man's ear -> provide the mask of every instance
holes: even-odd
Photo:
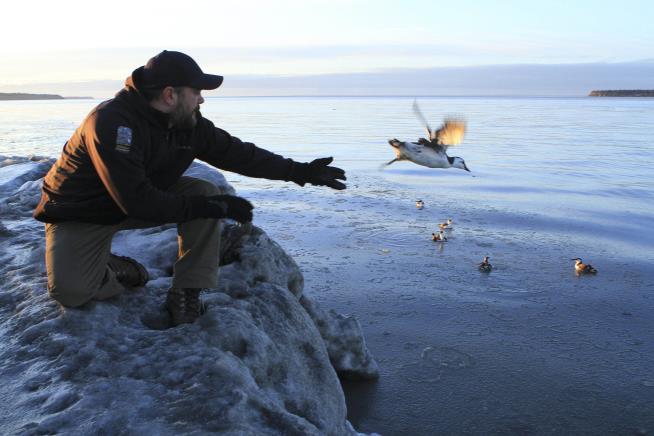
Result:
[[[162,102],[166,104],[168,106],[174,106],[176,102],[177,96],[175,89],[171,86],[167,86],[162,90],[161,94],[161,98]]]

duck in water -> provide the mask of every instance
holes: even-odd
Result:
[[[432,241],[441,242],[446,242],[447,240],[447,239],[444,234],[443,230],[440,230],[439,233],[432,233]]]
[[[489,262],[489,256],[485,256],[483,259],[482,263],[478,264],[478,269],[482,272],[486,273],[490,273],[492,270],[492,266]]]
[[[451,230],[453,228],[451,227],[453,222],[452,219],[448,219],[447,222],[441,223],[438,225],[441,230],[445,230],[447,229]]]
[[[432,130],[421,111],[416,101],[414,101],[413,108],[414,112],[424,125],[429,139],[421,138],[416,142],[405,142],[394,139],[389,140],[389,144],[393,147],[397,157],[384,165],[387,166],[397,161],[407,160],[426,167],[435,168],[458,168],[466,171],[470,171],[466,165],[465,161],[459,157],[451,157],[447,155],[447,150],[449,146],[456,145],[461,143],[465,134],[466,124],[464,120],[452,118],[446,118],[442,126],[436,131]]]
[[[581,258],[573,258],[575,259],[570,259],[575,261],[575,271],[577,275],[586,274],[595,274],[598,272],[597,271],[592,265],[588,264],[584,264]]]
[[[419,209],[423,209],[424,207],[424,203],[421,199],[417,199],[419,200],[416,200],[416,208]]]

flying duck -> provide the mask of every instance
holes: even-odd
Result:
[[[457,168],[470,171],[461,157],[451,157],[447,155],[447,150],[449,146],[460,144],[465,134],[466,124],[464,120],[453,118],[446,118],[442,126],[436,131],[432,130],[421,111],[417,103],[414,100],[413,107],[414,112],[424,125],[429,139],[421,138],[416,142],[404,142],[397,139],[392,139],[387,142],[393,147],[397,157],[384,165],[387,166],[397,161],[408,160],[420,165],[432,168]]]

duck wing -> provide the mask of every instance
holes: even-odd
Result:
[[[466,123],[463,119],[447,118],[439,129],[434,132],[430,138],[431,142],[437,144],[437,145],[446,149],[452,145],[457,145],[461,143],[465,134],[466,127]]]
[[[429,137],[431,138],[432,134],[433,134],[428,122],[420,109],[419,105],[418,105],[416,100],[414,100],[413,105],[413,111],[417,118],[421,121],[425,128],[428,136]]]
[[[432,149],[436,152],[439,153],[445,153],[447,148],[438,144],[436,141],[431,141],[424,138],[419,138],[416,144],[431,148]]]
[[[429,124],[426,118],[423,114],[416,100],[413,101],[413,111],[417,118],[421,121],[425,128],[430,141],[425,141],[422,137],[418,142],[419,144],[433,148],[437,152],[446,151],[449,146],[453,145],[457,145],[461,143],[465,134],[466,126],[465,120],[457,118],[446,118],[443,124],[438,130],[434,131],[430,128]]]

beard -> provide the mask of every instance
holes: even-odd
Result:
[[[181,103],[170,113],[170,120],[172,124],[175,128],[182,129],[192,129],[196,126],[199,115],[199,107],[192,109],[188,108]]]

